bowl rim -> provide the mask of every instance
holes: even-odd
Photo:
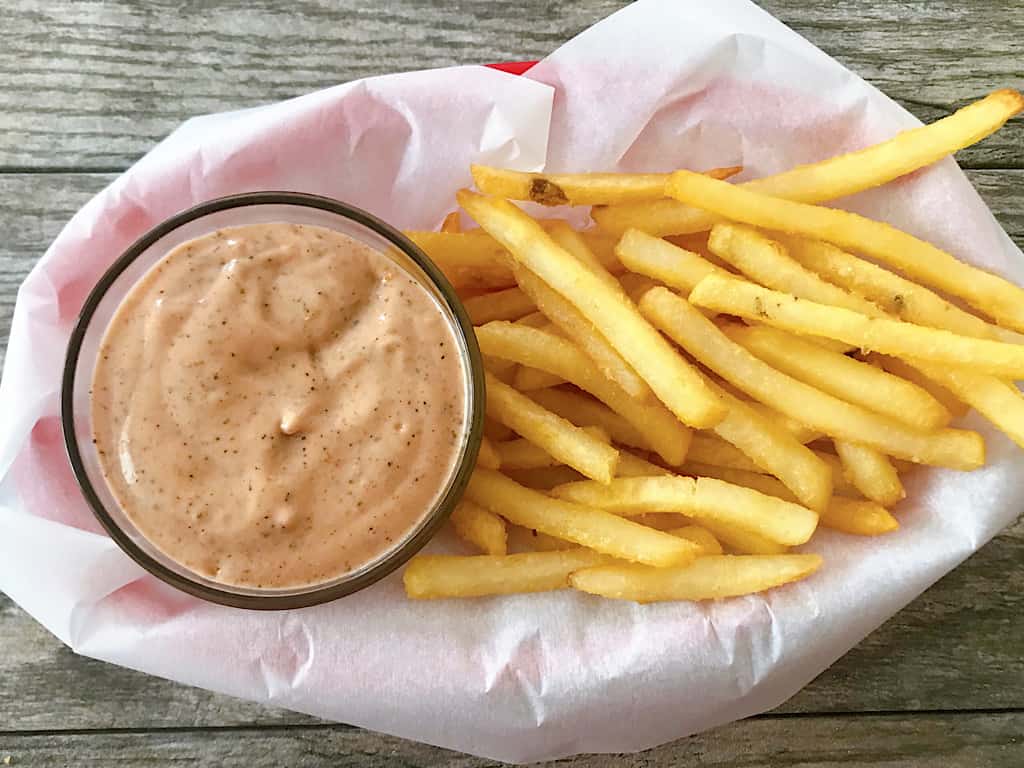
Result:
[[[76,482],[99,523],[125,554],[161,581],[203,600],[231,607],[261,610],[283,610],[306,607],[332,601],[368,587],[396,570],[427,544],[460,500],[474,468],[481,441],[486,397],[482,356],[468,315],[450,282],[424,251],[394,227],[364,210],[331,197],[291,191],[262,191],[227,195],[202,202],[167,218],[139,237],[108,267],[88,295],[78,315],[68,341],[61,381],[61,422],[65,448]],[[244,594],[190,579],[159,562],[135,542],[109,514],[87,473],[75,429],[74,385],[83,341],[99,305],[117,279],[146,250],[179,227],[209,215],[231,209],[266,205],[288,205],[318,209],[354,221],[390,242],[421,269],[440,294],[455,319],[454,330],[465,344],[469,383],[465,449],[448,488],[415,533],[369,566],[351,576],[289,594]]]

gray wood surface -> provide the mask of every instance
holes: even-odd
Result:
[[[447,64],[538,58],[572,35],[624,4],[613,0],[558,3],[533,0],[466,2],[446,7],[422,0],[390,0],[380,3],[249,0],[78,0],[70,2],[6,1],[0,10],[0,356],[4,351],[17,284],[77,207],[179,123],[193,114],[249,106],[295,95],[356,77]],[[590,756],[573,759],[573,765],[888,766],[1020,766],[1024,760],[1024,523],[1018,522],[875,633],[775,713],[634,756]],[[488,765],[486,761],[236,700],[74,656],[4,596],[0,595],[0,760],[10,754],[13,765],[459,765]],[[1024,87],[1024,72],[1016,46],[1024,36],[1024,6],[979,0],[892,3],[887,0],[765,0],[763,6],[925,119],[933,119],[998,86]],[[958,159],[1017,244],[1024,244],[1024,120],[1016,119],[1002,132]]]

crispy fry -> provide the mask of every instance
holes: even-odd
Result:
[[[464,300],[463,304],[471,321],[475,325],[481,325],[494,320],[517,320],[535,311],[536,307],[530,297],[519,288],[515,287],[480,295]]]
[[[586,481],[555,487],[551,492],[554,496],[586,506],[604,509],[623,515],[634,515],[649,512],[676,512],[698,520],[706,518],[749,531],[782,544],[795,545],[805,543],[815,531],[818,515],[807,508],[743,487],[710,478],[693,478],[678,476],[644,477],[617,478],[607,485]]]
[[[522,532],[522,537],[518,540],[532,551],[543,552],[561,551],[575,549],[578,545],[531,529],[527,529],[520,526],[511,526],[518,532]]]
[[[539,446],[524,438],[499,443],[494,447],[500,459],[500,466],[506,470],[529,469],[557,466],[561,463]],[[593,426],[588,426],[581,429],[606,444],[610,441],[610,437],[603,429]],[[620,460],[617,472],[621,472],[622,456],[620,452]],[[499,467],[487,467],[495,469]]]
[[[624,450],[620,450],[620,459],[617,474],[618,477],[647,477],[673,474],[672,472]]]
[[[454,509],[450,518],[456,533],[462,539],[475,546],[487,555],[505,555],[507,551],[507,533],[505,523],[500,517],[467,500],[463,500]]]
[[[927,391],[947,409],[954,419],[964,416],[970,407],[950,391],[922,373],[914,367],[900,359],[875,353],[871,353],[865,357],[868,361],[879,364],[886,371],[907,380]]]
[[[1024,329],[1024,289],[1000,277],[962,262],[935,246],[882,222],[878,222],[843,210],[814,206],[767,196],[696,174],[681,171],[673,174],[666,187],[667,192],[673,197],[747,224],[825,240],[841,246],[854,248],[925,283],[959,297],[1003,324],[1018,330]]]
[[[552,325],[545,315],[539,311],[535,311],[521,318],[516,321],[517,324],[525,325],[530,327],[546,329]]]
[[[768,555],[783,554],[789,551],[788,547],[746,530],[722,524],[705,518],[700,521],[700,525],[711,531],[729,553],[745,555]]]
[[[531,392],[558,386],[567,382],[565,379],[547,371],[523,365],[517,369],[513,383],[514,387],[523,392]]]
[[[474,164],[470,168],[477,188],[484,194],[509,199],[527,201],[549,206],[566,205],[578,206],[654,200],[664,197],[664,187],[668,173],[635,174],[617,173],[558,174],[516,171]],[[715,178],[724,179],[742,171],[740,166],[713,169],[705,173]]]
[[[551,321],[591,359],[604,376],[613,381],[631,397],[644,398],[651,393],[644,381],[607,340],[570,302],[534,274],[520,265],[515,265],[514,272],[517,282],[525,294]],[[608,273],[604,273],[617,287],[619,283]]]
[[[690,295],[692,305],[740,316],[792,332],[833,338],[863,349],[901,356],[910,356],[956,366],[969,366],[978,371],[1011,378],[1024,378],[1024,345],[961,336],[945,330],[925,327],[886,318],[871,318],[844,308],[824,305],[741,281],[710,275],[701,282]]]
[[[467,497],[509,521],[622,559],[658,566],[678,565],[691,561],[701,551],[695,544],[643,526],[604,511],[585,507],[549,497],[524,487],[495,471],[477,469],[466,488]]]
[[[458,211],[453,211],[446,215],[441,225],[440,230],[443,233],[458,233],[462,232],[460,215]]]
[[[836,156],[817,163],[799,166],[779,174],[746,182],[739,186],[764,195],[807,203],[825,202],[878,186],[923,167],[976,142],[993,133],[1024,107],[1024,99],[1015,91],[1004,88],[929,125],[901,133],[886,141],[848,154]],[[658,236],[698,232],[709,228],[717,219],[706,211],[669,200],[624,204],[594,210],[591,215],[603,230],[619,235],[631,226]]]
[[[857,488],[864,497],[886,507],[891,506],[904,498],[906,494],[895,468],[887,456],[871,448],[862,445],[835,439],[834,445],[843,467],[844,473]]]
[[[556,486],[569,482],[573,482],[585,479],[580,473],[568,466],[556,466],[525,470],[506,470],[505,474],[511,479],[523,486],[536,490],[547,491]]]
[[[469,556],[419,555],[411,560],[403,575],[403,580],[407,596],[413,599],[465,598],[492,595],[549,591],[568,587],[568,578],[571,573],[582,568],[613,561],[609,558],[584,547],[564,551],[538,552],[496,556],[486,555]]]
[[[750,327],[733,324],[723,329],[728,337],[774,368],[830,394],[920,429],[932,429],[944,426],[952,419],[951,414],[929,392],[905,380],[887,373],[869,364],[823,348],[789,334],[767,326]]]
[[[614,599],[629,600],[642,603],[675,600],[699,601],[751,594],[805,578],[816,571],[822,565],[822,558],[814,554],[786,554],[782,555],[718,555],[702,557],[687,566],[660,569],[629,564],[614,564],[585,568],[572,573],[569,579],[572,586],[578,590]]]
[[[711,532],[705,528],[698,525],[687,525],[667,530],[670,534],[688,539],[699,545],[702,550],[702,556],[723,554],[722,546]]]
[[[572,343],[553,334],[540,330],[507,323],[495,322],[476,329],[476,335],[483,353],[512,360],[562,377],[595,396],[625,418],[670,465],[683,463],[691,432],[659,401],[642,402],[630,397],[620,388],[602,375],[593,362]]]
[[[960,469],[973,469],[984,464],[984,442],[979,434],[963,430],[945,429],[932,432],[921,431],[837,398],[774,369],[732,341],[689,303],[665,289],[654,289],[643,296],[640,307],[647,317],[701,362],[756,399],[833,437],[866,445],[879,451],[912,461]],[[690,296],[694,302],[701,288],[717,278],[709,275]],[[756,286],[726,279],[726,283],[763,290]],[[850,312],[839,308],[825,308],[838,312]],[[869,318],[871,323],[888,321]]]
[[[873,303],[854,293],[850,293],[823,279],[793,259],[782,244],[749,227],[732,223],[721,223],[715,225],[711,231],[708,242],[709,248],[717,255],[755,282],[770,288],[824,304],[842,307],[873,317],[882,317],[886,314]]]
[[[496,470],[500,468],[500,458],[493,444],[488,437],[484,436],[481,441],[477,461],[478,464],[483,467]]]
[[[612,253],[611,257],[598,258],[588,242],[588,236],[575,230],[565,221],[555,220],[547,223],[546,230],[552,239],[587,268],[613,290],[621,290],[617,279],[607,265],[618,259],[614,239],[605,245]],[[594,237],[590,235],[590,240],[594,243]],[[621,268],[615,271],[622,272]]]
[[[405,235],[424,251],[427,255],[445,274],[457,290],[485,291],[515,286],[509,257],[505,249],[485,232],[476,230],[461,233],[406,231]]]
[[[710,262],[701,255],[635,229],[631,229],[626,231],[616,247],[616,253],[622,263],[631,271],[650,277],[678,290],[687,295],[706,275],[717,272],[725,274],[725,271]]]
[[[514,431],[537,445],[560,462],[572,467],[586,476],[601,482],[610,482],[617,469],[618,453],[615,449],[534,402],[488,373],[486,377],[487,399],[487,412]]]
[[[809,427],[790,417],[780,413],[760,402],[747,400],[745,404],[769,420],[776,420],[801,443],[805,445],[821,437],[822,433]]]
[[[644,379],[658,397],[684,423],[700,428],[711,427],[725,416],[725,407],[708,389],[699,375],[643,318],[633,304],[610,288],[557,244],[531,219],[507,201],[484,197],[463,190],[458,193],[459,204],[485,229],[509,249],[518,262],[532,271],[554,289],[570,300]]]
[[[530,393],[530,397],[549,410],[554,412],[578,426],[598,426],[607,432],[615,443],[646,449],[653,449],[638,429],[622,416],[600,402],[580,393],[559,389],[544,389]]]

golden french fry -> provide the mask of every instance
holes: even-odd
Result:
[[[646,449],[653,449],[638,429],[622,416],[604,404],[584,394],[560,389],[544,389],[529,393],[530,397],[547,409],[554,412],[578,426],[598,426],[605,430],[615,443]]]
[[[464,598],[519,593],[540,592],[567,588],[569,575],[576,570],[612,561],[613,559],[588,549],[577,548],[563,551],[522,553],[509,555],[450,556],[446,555],[418,555],[411,560],[403,575],[403,580],[407,596],[414,599]]]
[[[699,254],[682,248],[636,229],[630,229],[625,232],[615,249],[619,259],[629,270],[649,277],[687,294],[708,274],[719,272],[725,274],[725,271],[710,262]]]
[[[403,233],[426,253],[429,258],[441,269],[457,290],[492,290],[515,286],[508,254],[504,248],[485,232],[476,230],[457,233],[439,232],[407,231]]]
[[[462,232],[460,215],[458,211],[453,211],[446,215],[441,225],[440,230],[443,233],[458,233]]]
[[[878,363],[885,371],[904,379],[918,386],[927,391],[949,411],[953,418],[960,418],[968,412],[969,406],[950,391],[902,360],[892,357],[871,353],[865,357],[869,362]]]
[[[897,503],[907,496],[894,466],[885,455],[871,448],[862,445],[841,440],[835,440],[834,445],[843,467],[845,474],[865,498],[887,507]]]
[[[787,553],[790,548],[754,533],[737,527],[725,525],[709,519],[702,519],[699,524],[711,531],[730,553],[744,555],[774,555]]]
[[[635,302],[648,290],[661,284],[643,275],[628,272],[619,277],[620,285],[631,301]]]
[[[485,368],[492,373],[501,377],[511,373],[517,367],[514,362],[486,355],[483,355],[483,359]]]
[[[565,379],[552,373],[525,365],[521,365],[516,372],[513,384],[516,389],[526,393],[546,389],[566,383]]]
[[[679,171],[672,175],[665,189],[670,196],[740,222],[828,241],[840,246],[854,248],[927,284],[962,298],[980,311],[1017,330],[1024,330],[1024,289],[1002,278],[958,260],[935,246],[882,222],[875,221],[844,210],[815,206],[767,196],[697,174]]]
[[[727,222],[718,224],[712,228],[708,241],[709,248],[717,255],[755,282],[769,288],[821,303],[842,307],[873,317],[883,317],[886,313],[873,303],[854,293],[850,293],[825,280],[793,259],[782,244],[747,226]]]
[[[617,279],[607,265],[614,259],[617,263],[618,258],[615,249],[615,242],[613,238],[603,246],[610,249],[612,256],[599,258],[591,248],[587,238],[594,242],[593,233],[582,233],[575,230],[566,222],[557,220],[546,223],[545,229],[553,240],[581,263],[613,290],[621,290]],[[617,273],[623,269],[615,269]]]
[[[680,527],[671,529],[666,531],[672,535],[688,539],[699,545],[702,550],[702,556],[715,555],[719,555],[723,554],[722,546],[711,532],[705,528],[698,525],[687,525]]]
[[[500,468],[500,458],[493,444],[489,438],[484,436],[481,441],[477,459],[477,463],[483,467],[496,470]]]
[[[494,320],[517,320],[535,311],[536,307],[531,298],[519,288],[515,287],[480,295],[464,300],[463,304],[471,321],[475,325],[481,325]]]
[[[577,310],[575,306],[534,274],[520,265],[515,265],[514,272],[517,282],[524,293],[550,320],[592,360],[602,374],[614,382],[630,396],[636,398],[644,398],[651,393],[644,381],[597,329]],[[604,274],[618,286],[618,282],[608,273]]]
[[[886,269],[846,252],[832,244],[807,238],[790,236],[782,238],[790,257],[827,280],[851,292],[864,297],[893,316],[903,321],[946,330],[965,336],[1016,342],[1020,340],[1017,334],[990,324],[947,301],[932,291]],[[812,296],[801,296],[815,301]]]
[[[467,500],[463,500],[454,509],[450,518],[456,533],[462,539],[475,546],[487,555],[505,555],[507,551],[507,534],[505,522],[495,514]]]
[[[539,446],[524,438],[499,443],[494,447],[500,460],[500,467],[506,470],[529,469],[557,466],[561,463]],[[599,427],[588,426],[581,429],[597,439],[605,443],[610,441],[609,434]],[[621,451],[617,473],[621,473],[622,457]],[[486,467],[494,469],[499,467]],[[637,457],[629,457],[635,460]]]
[[[585,507],[549,497],[520,485],[495,471],[476,469],[465,491],[468,498],[513,523],[623,559],[661,567],[689,562],[700,553],[699,547],[691,542],[646,527],[604,511]]]
[[[756,399],[833,437],[864,444],[881,452],[916,462],[960,469],[974,469],[984,464],[984,443],[979,433],[963,430],[945,429],[928,432],[912,428],[894,420],[839,399],[776,370],[731,340],[688,302],[660,287],[648,292],[641,301],[641,308],[647,317],[698,360]],[[701,288],[717,278],[711,275],[698,285],[690,299],[698,304],[697,295]],[[724,283],[760,290],[759,286],[726,279]],[[829,310],[857,315],[845,309],[815,305]],[[889,321],[864,318],[871,324]],[[811,302],[800,301],[801,306]]]
[[[805,445],[821,437],[822,433],[807,426],[790,417],[780,413],[760,402],[747,400],[746,404],[769,420],[776,420],[801,443]]]
[[[650,462],[627,451],[620,449],[620,459],[617,472],[617,477],[645,477],[674,474],[666,469]]]
[[[561,551],[575,549],[575,544],[531,529],[529,530],[518,526],[514,526],[519,530],[524,532],[524,543],[534,551],[541,552]]]
[[[822,565],[822,558],[814,554],[786,554],[782,555],[717,555],[702,557],[685,567],[659,568],[629,564],[612,564],[585,568],[570,574],[570,583],[575,589],[609,598],[645,602],[685,600],[698,601],[753,594],[805,578],[816,571]]]
[[[523,470],[508,470],[504,472],[508,477],[523,486],[536,490],[547,491],[556,486],[585,479],[580,473],[568,466],[562,465],[557,466]]]
[[[945,330],[915,325],[892,319],[871,317],[843,308],[812,302],[746,282],[710,274],[690,294],[690,304],[758,321],[791,332],[836,339],[860,348],[900,356],[910,356],[954,366],[968,366],[977,371],[1010,378],[1024,378],[1024,345],[961,336]]]
[[[699,521],[705,518],[756,533],[778,543],[792,545],[805,543],[817,527],[818,515],[805,507],[743,487],[710,478],[693,478],[677,476],[617,478],[607,485],[586,481],[555,487],[551,492],[555,497],[624,515],[634,515],[649,512],[677,512]]]
[[[912,383],[881,370],[872,365],[820,347],[813,343],[767,326],[746,326],[734,324],[722,329],[728,337],[774,368],[834,396],[921,429],[933,429],[947,425],[952,417],[948,410],[927,391]]]
[[[708,389],[697,371],[684,360],[643,318],[632,303],[610,288],[550,238],[539,225],[508,201],[484,197],[461,189],[457,196],[461,206],[486,230],[507,248],[516,260],[573,303],[647,383],[659,399],[684,423],[701,428],[712,426],[725,417],[725,407]]]
[[[514,389],[496,379],[493,375],[485,373],[488,414],[540,447],[560,462],[572,467],[584,475],[601,482],[609,482],[615,476],[618,460],[618,453],[614,448],[539,405]]]
[[[568,205],[579,206],[654,200],[664,197],[664,187],[668,173],[634,174],[618,173],[552,174],[516,171],[474,164],[470,168],[476,186],[483,194],[515,200],[527,201],[549,206]],[[706,173],[714,178],[725,179],[740,172],[742,167],[714,168]]]
[[[571,342],[553,334],[537,329],[501,322],[496,322],[474,329],[482,352],[504,358],[560,376],[593,395],[624,417],[670,465],[683,463],[691,432],[661,403],[653,398],[645,403],[630,397],[619,387],[601,374],[594,363]]]
[[[820,162],[796,167],[779,174],[749,181],[737,186],[765,195],[807,203],[817,203],[835,199],[878,186],[930,164],[993,133],[1024,107],[1024,99],[1015,90],[1003,89],[959,110],[952,115],[925,126],[898,134],[890,140],[848,154],[836,156]],[[627,203],[594,210],[591,215],[603,230],[619,235],[631,226],[658,236],[698,232],[709,228],[718,219],[707,211],[670,200],[660,200],[655,202]]]
[[[525,325],[531,327],[545,329],[552,325],[551,324],[547,317],[539,311],[535,311],[521,318],[516,321],[517,324]]]
[[[1019,446],[1024,447],[1024,397],[1015,385],[992,376],[979,374],[965,368],[949,367],[909,358],[908,363],[917,368],[929,378],[945,387],[987,419]]]

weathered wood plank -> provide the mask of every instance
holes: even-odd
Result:
[[[695,765],[727,768],[840,768],[922,768],[940,763],[965,768],[1018,768],[1024,758],[1024,713],[974,713],[954,715],[905,715],[842,717],[755,718],[640,753],[621,755],[586,755],[546,764],[588,768],[653,768]],[[503,764],[378,734],[344,727],[317,726],[300,728],[156,731],[148,733],[103,733],[0,736],[0,759],[10,755],[10,764],[26,768],[58,765],[91,766],[130,765],[162,766],[181,765],[251,768],[278,768],[282,766],[377,766],[495,768]]]
[[[122,169],[188,116],[274,101],[364,76],[454,64],[539,58],[587,26],[626,4],[620,0],[590,0],[584,3],[554,3],[537,0],[470,0],[453,9],[424,0],[394,0],[386,4],[300,0],[282,5],[274,0],[221,0],[215,3],[169,3],[159,0],[124,2],[78,0],[48,4],[32,0],[8,0],[3,11],[4,44],[0,52],[0,169]],[[842,0],[836,3],[808,3],[803,0],[765,0],[764,7],[925,119],[930,120],[996,87],[1023,84],[1016,47],[1024,32],[1024,5],[983,0],[892,3],[887,0]],[[1016,119],[1002,134],[964,153],[963,162],[972,168],[1023,167],[1024,122]]]

